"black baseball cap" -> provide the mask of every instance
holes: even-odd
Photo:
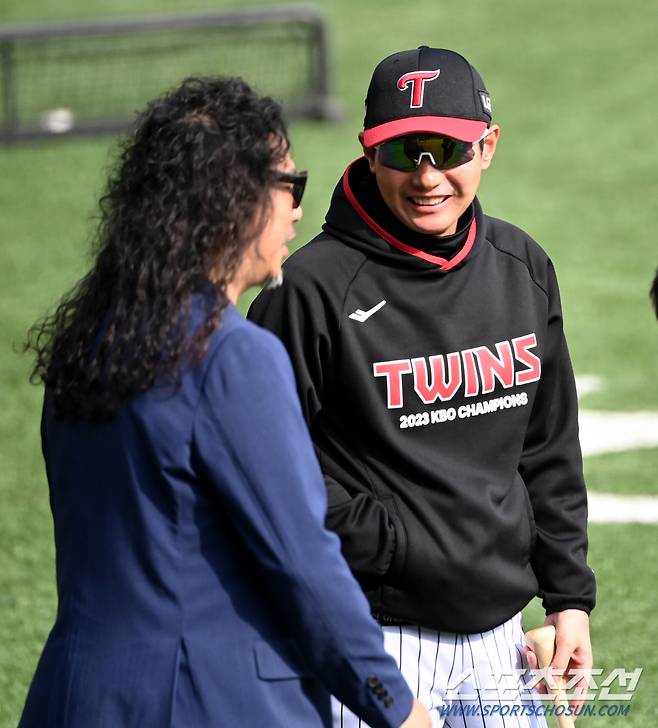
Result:
[[[412,133],[430,133],[443,134],[463,141],[474,142],[481,138],[492,119],[491,99],[477,70],[462,55],[450,50],[421,46],[417,49],[398,52],[382,60],[375,69],[368,89],[364,122],[364,147],[369,148],[395,137]]]

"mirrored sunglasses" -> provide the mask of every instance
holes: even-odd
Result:
[[[482,141],[491,130],[487,129],[481,138],[473,142],[461,141],[448,136],[432,134],[410,135],[395,138],[376,146],[376,153],[381,164],[392,169],[405,172],[409,172],[417,169],[425,157],[435,168],[442,170],[452,169],[468,162],[474,158],[474,145]]]
[[[286,172],[275,172],[275,181],[292,184],[293,185],[289,188],[293,198],[293,207],[296,208],[300,206],[303,196],[308,176],[308,172],[306,171],[292,173]]]

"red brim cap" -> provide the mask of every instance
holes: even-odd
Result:
[[[486,121],[450,117],[432,116],[412,116],[395,120],[364,130],[364,136],[363,143],[366,148],[370,148],[396,137],[416,133],[430,133],[446,135],[462,141],[477,142],[483,135],[487,127]]]

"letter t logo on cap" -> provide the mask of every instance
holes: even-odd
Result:
[[[398,90],[403,91],[411,84],[412,88],[410,108],[421,108],[423,105],[425,82],[434,80],[440,76],[440,68],[432,71],[415,71],[407,73],[400,77],[397,82],[397,86]]]

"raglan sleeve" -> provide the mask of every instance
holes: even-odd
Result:
[[[305,420],[316,440],[318,436],[317,420],[321,417],[326,398],[331,396],[332,371],[337,366],[340,312],[336,310],[337,302],[343,298],[340,292],[330,291],[313,281],[309,274],[295,269],[292,275],[286,275],[282,285],[275,289],[262,291],[253,303],[248,313],[250,319],[275,334],[283,343],[290,357],[296,380],[296,384]],[[366,483],[359,490],[349,490],[335,477],[325,471],[324,476],[328,499],[327,525],[340,536],[343,554],[356,575],[380,577],[396,569],[403,553],[400,543],[404,536],[404,529],[382,502],[373,497]],[[321,464],[323,459],[318,446]]]
[[[546,612],[550,613],[570,608],[580,609],[589,613],[595,604],[595,577],[587,562],[587,501],[578,431],[578,407],[574,376],[563,328],[563,319],[555,270],[549,261],[546,287],[548,299],[547,324],[541,376],[525,440],[519,471],[526,484],[534,513],[537,535],[532,561]]]
[[[322,409],[325,386],[329,377],[333,352],[338,334],[337,327],[331,322],[331,302],[309,281],[298,283],[296,279],[301,274],[297,273],[294,277],[286,275],[281,285],[261,291],[252,304],[247,315],[250,320],[273,333],[284,344],[292,364],[303,415],[310,427]]]
[[[384,651],[381,631],[371,617],[367,603],[340,552],[339,538],[324,527],[327,500],[322,476],[296,394],[293,372],[283,346],[271,335],[250,324],[228,335],[208,366],[194,424],[194,445],[199,471],[235,524],[236,530],[261,567],[264,582],[259,585],[267,594],[273,609],[278,605],[290,632],[295,635],[305,663],[329,691],[375,728],[401,725],[411,710],[413,698],[391,657]]]

